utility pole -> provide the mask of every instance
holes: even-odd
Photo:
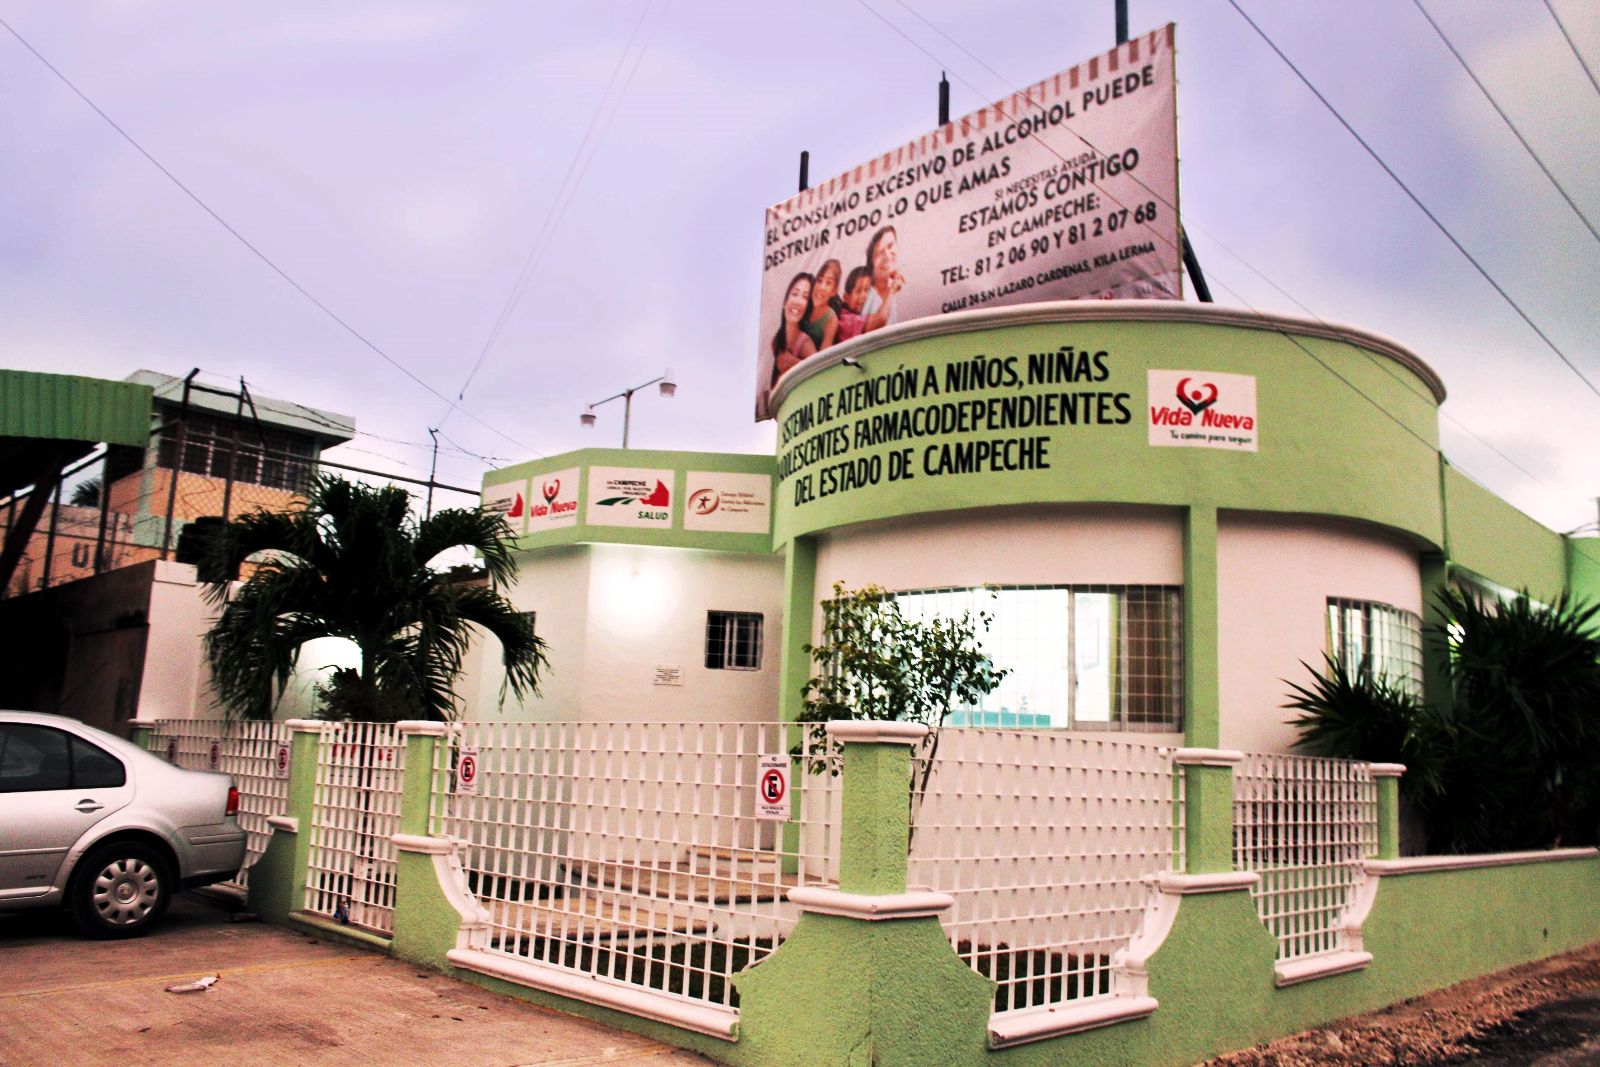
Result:
[[[200,370],[196,366],[185,378],[179,414],[177,422],[176,449],[173,464],[169,476],[169,488],[161,559],[166,560],[170,557],[171,537],[179,477],[183,469],[186,438],[186,424],[193,382]],[[158,440],[158,457],[160,445]]]
[[[428,432],[432,440],[432,460],[430,471],[425,511],[425,518],[431,518],[431,512],[433,500],[434,486],[437,468],[437,458],[439,445],[438,438],[438,432],[436,428],[429,428]]]

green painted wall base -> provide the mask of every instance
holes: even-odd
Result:
[[[950,1065],[981,1062],[986,1054],[986,1027],[995,985],[969,968],[954,954],[936,918],[871,922],[832,916],[805,914],[780,950],[735,979],[742,998],[738,1059],[729,1062],[770,1065]]]
[[[247,888],[248,908],[264,920],[279,923],[285,923],[290,913],[299,909],[304,901],[295,898],[296,870],[304,870],[303,866],[296,868],[296,862],[301,859],[299,834],[275,828],[270,836],[263,854],[250,869]]]

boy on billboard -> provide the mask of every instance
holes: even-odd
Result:
[[[862,311],[865,321],[863,332],[870,332],[901,321],[896,297],[904,287],[905,279],[898,267],[897,248],[897,233],[893,225],[881,227],[873,236],[867,246],[866,266],[870,274],[870,288]]]

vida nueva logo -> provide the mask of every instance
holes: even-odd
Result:
[[[1149,444],[1153,446],[1182,447],[1203,447],[1252,452],[1258,448],[1258,425],[1256,405],[1256,379],[1252,376],[1193,370],[1153,370],[1148,371]]]

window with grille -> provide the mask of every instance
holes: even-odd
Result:
[[[1347,599],[1329,598],[1327,602],[1328,649],[1331,657],[1350,674],[1362,674],[1383,680],[1419,697],[1422,691],[1421,621],[1417,615],[1382,603]]]
[[[157,451],[157,466],[226,480],[231,463],[233,480],[303,493],[309,483],[315,451],[313,440],[305,435],[192,411],[183,418],[182,453],[179,457],[179,430],[175,422],[163,428]]]
[[[987,613],[993,620],[987,632],[978,632],[980,645],[996,666],[1010,672],[979,706],[955,709],[947,722],[952,725],[1159,731],[1182,730],[1182,595],[1180,587],[1148,585],[1086,585],[940,589],[897,593],[894,598],[909,618]]]
[[[763,616],[758,613],[718,611],[709,611],[707,617],[705,664],[707,669],[758,670],[761,665],[761,655]]]

